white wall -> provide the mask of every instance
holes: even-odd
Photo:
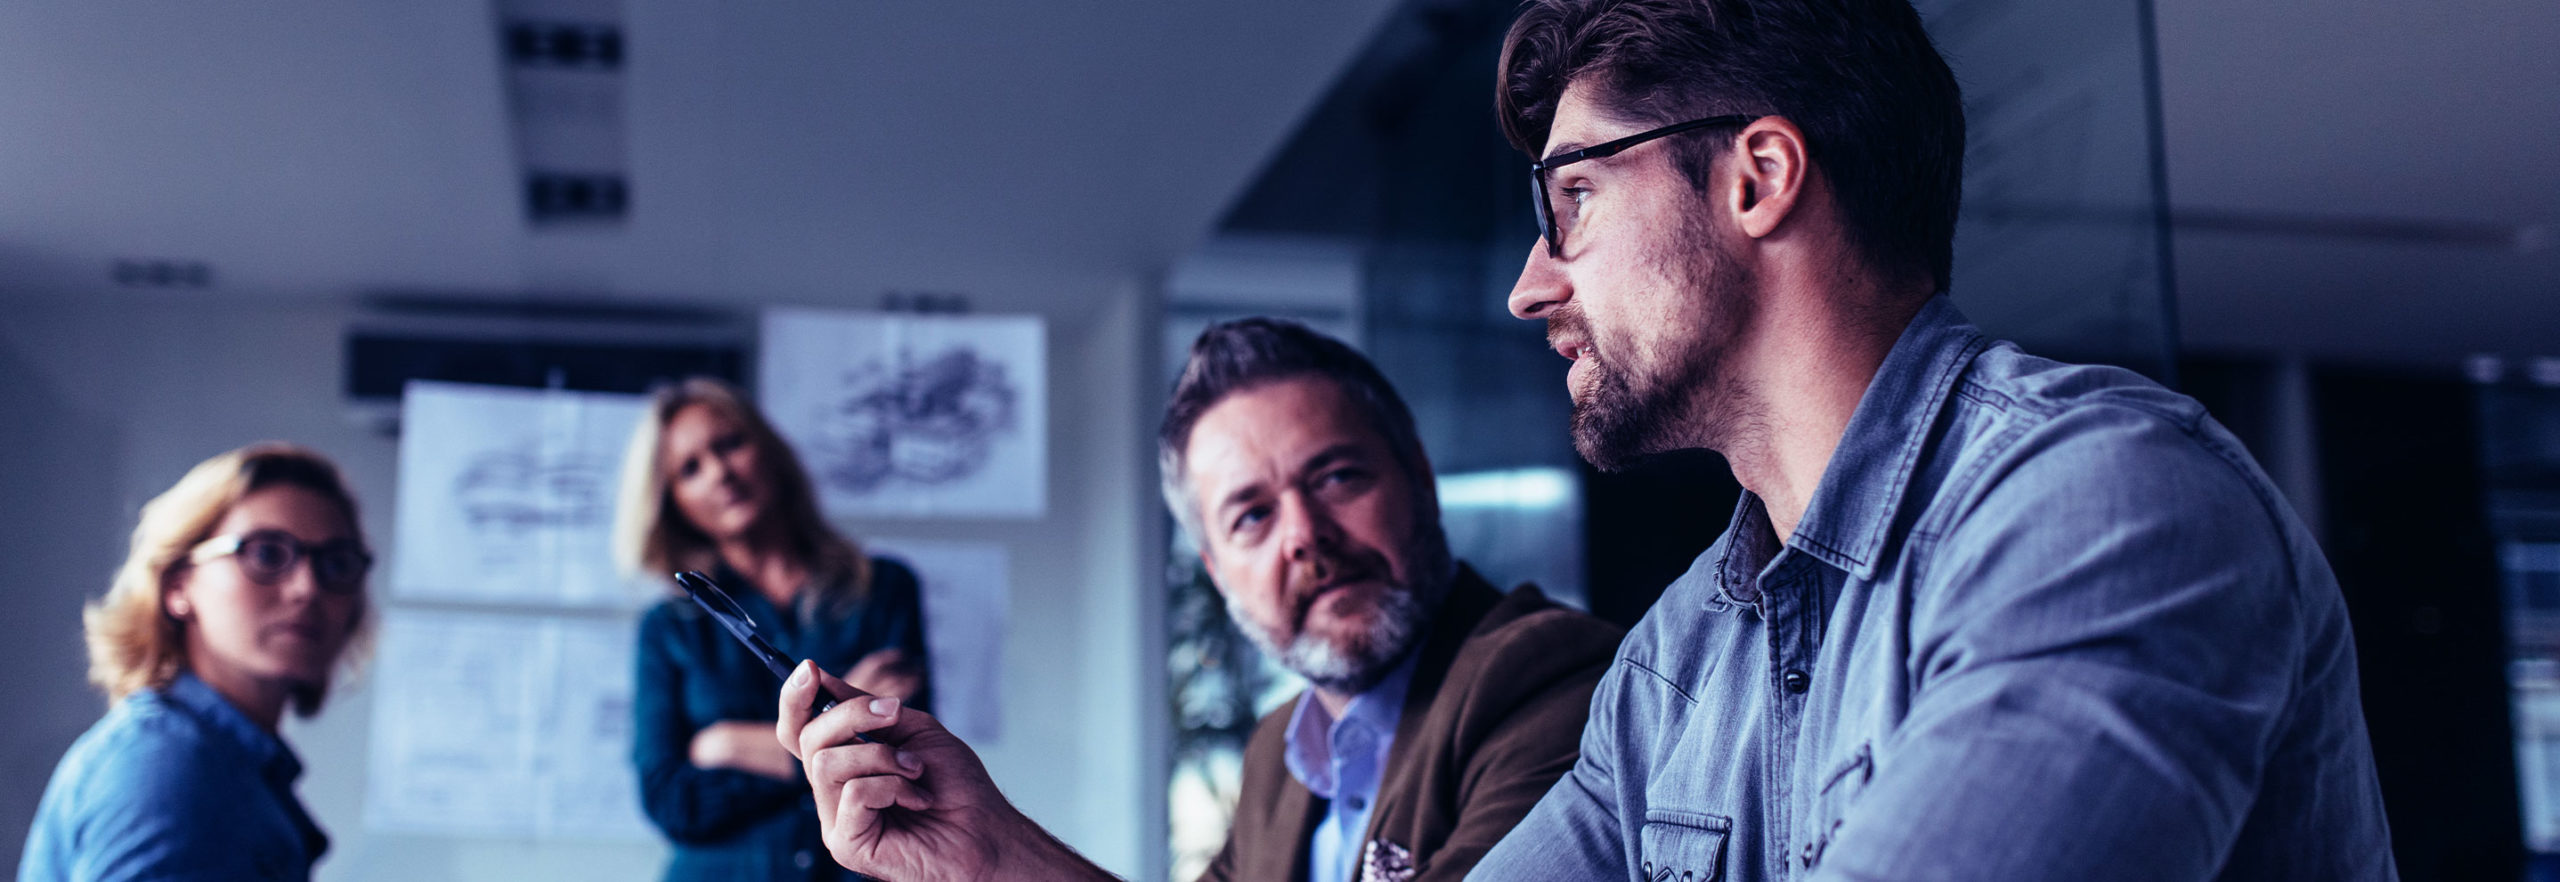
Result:
[[[25,827],[59,752],[101,712],[101,700],[84,685],[78,609],[103,590],[140,504],[206,456],[252,441],[276,437],[315,446],[341,463],[363,503],[366,532],[381,547],[393,536],[396,442],[354,425],[341,399],[341,334],[357,310],[343,306],[251,306],[178,298],[120,298],[115,303],[12,303],[0,336],[0,558],[9,568],[0,583],[13,638],[0,645],[0,701],[14,721],[0,747],[0,853],[13,867]],[[1013,555],[1011,628],[1005,640],[1004,735],[981,747],[988,766],[1018,806],[1115,872],[1152,880],[1163,874],[1161,628],[1156,574],[1161,556],[1147,445],[1153,412],[1147,343],[1154,307],[1143,286],[1132,285],[1051,309],[1051,515],[1021,523],[910,522],[853,524],[858,533],[1003,540]],[[301,793],[335,842],[318,875],[324,880],[652,878],[664,854],[661,847],[375,835],[363,829],[361,812],[372,695],[361,683],[342,692],[318,720],[288,725],[286,735],[309,766]]]

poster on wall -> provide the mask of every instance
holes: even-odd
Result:
[[[870,537],[864,543],[868,552],[901,560],[917,574],[921,588],[936,717],[953,733],[972,743],[990,742],[1000,735],[1001,664],[1009,600],[1009,553],[1002,543]]]
[[[392,586],[393,596],[406,600],[583,607],[631,607],[652,595],[619,576],[611,559],[610,536],[624,447],[647,406],[641,396],[412,381],[403,396]]]
[[[388,832],[481,837],[647,841],[657,836],[639,811],[637,780],[631,766],[633,622],[621,616],[583,618],[394,608],[385,611],[381,633],[364,818],[369,828]]]
[[[1047,404],[1043,321],[1034,316],[949,316],[782,309],[764,313],[758,379],[760,403],[777,428],[801,454],[828,513],[846,517],[1038,518],[1045,513]]]

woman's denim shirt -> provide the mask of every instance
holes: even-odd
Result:
[[[833,880],[861,878],[836,866],[825,848],[807,782],[797,779],[780,781],[736,770],[696,768],[690,761],[690,740],[703,728],[724,720],[773,721],[781,684],[758,659],[690,602],[678,597],[651,608],[640,625],[636,661],[634,754],[645,815],[671,840],[675,850],[664,877],[669,880]],[[927,656],[918,581],[910,569],[891,559],[874,557],[869,596],[837,616],[823,615],[814,603],[802,602],[793,610],[779,610],[745,577],[723,566],[712,574],[783,653],[841,674],[872,651],[898,647],[920,664]],[[924,689],[907,704],[930,710],[930,673]]]
[[[21,882],[61,880],[305,880],[329,842],[291,790],[303,766],[280,738],[260,728],[202,680],[184,671],[165,688],[138,691],[119,702],[71,746],[49,782],[28,835],[19,874]]]

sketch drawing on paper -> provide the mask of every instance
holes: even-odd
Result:
[[[593,528],[605,524],[612,514],[615,463],[600,457],[570,451],[544,457],[539,444],[528,439],[523,443],[482,451],[473,456],[455,480],[451,493],[474,530],[505,534],[527,530]]]
[[[842,492],[858,495],[873,493],[896,481],[936,486],[970,478],[988,466],[998,440],[1018,426],[1018,401],[1022,393],[1004,364],[965,344],[956,344],[920,359],[904,348],[892,358],[874,358],[844,373],[838,396],[819,400],[810,452],[817,465],[818,479]]]
[[[463,555],[483,574],[509,573],[535,584],[527,589],[543,595],[539,582],[560,578],[561,556],[600,548],[611,522],[617,464],[594,452],[526,436],[465,453],[447,491],[469,542],[446,551]]]
[[[1037,316],[923,316],[778,308],[765,314],[759,346],[758,392],[765,411],[807,464],[827,514],[850,517],[1040,517],[1045,512],[1047,404],[1046,350],[1042,322]]]
[[[391,579],[394,593],[403,599],[583,606],[629,606],[638,596],[611,563],[610,530],[619,481],[621,450],[646,407],[645,400],[629,395],[414,382],[404,392],[395,547]]]

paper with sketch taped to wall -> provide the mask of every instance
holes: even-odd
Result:
[[[372,683],[375,697],[364,817],[368,828],[389,832],[472,837],[646,841],[656,836],[640,812],[631,764],[633,621],[620,615],[588,618],[393,608],[385,611]]]
[[[545,605],[635,607],[654,595],[617,574],[610,556],[610,535],[624,449],[646,406],[643,396],[418,381],[407,385],[403,399],[396,530],[391,573],[392,592],[401,599]]]
[[[938,316],[776,308],[765,313],[759,348],[758,397],[768,416],[802,456],[828,513],[841,516],[1038,518],[1046,512],[1046,362],[1043,323],[1037,316]]]
[[[997,739],[1001,728],[1002,653],[1009,602],[1009,551],[1001,543],[878,537],[863,540],[868,552],[904,561],[919,576],[933,683],[935,716],[955,734],[974,744]]]

